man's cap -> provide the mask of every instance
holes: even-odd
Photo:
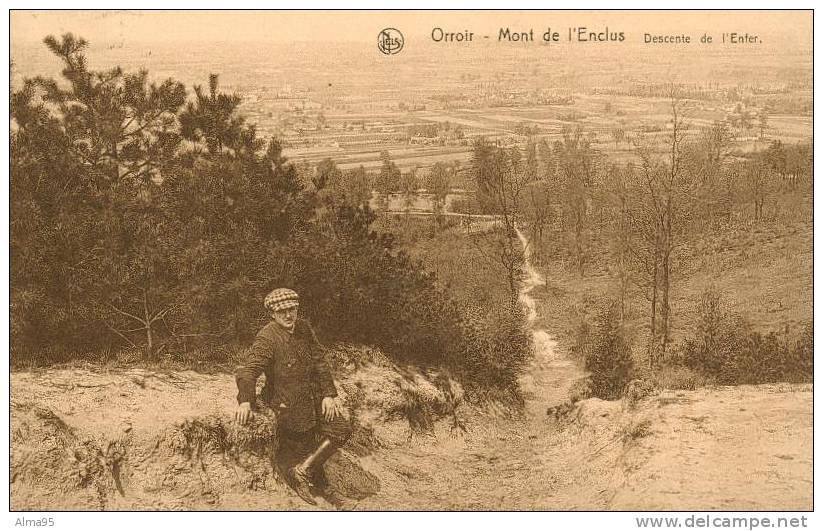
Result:
[[[299,298],[297,293],[293,290],[286,288],[278,288],[269,293],[265,298],[264,305],[266,309],[272,312],[299,306]]]

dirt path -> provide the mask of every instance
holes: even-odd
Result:
[[[604,508],[611,494],[608,487],[613,475],[606,464],[593,479],[590,473],[599,466],[597,459],[584,463],[588,443],[581,447],[575,437],[548,420],[547,409],[562,403],[567,399],[569,387],[584,374],[575,364],[558,353],[555,342],[545,329],[532,328],[536,356],[520,382],[527,402],[522,418],[507,418],[506,414],[490,415],[475,422],[466,434],[453,438],[447,433],[439,434],[436,441],[423,441],[410,448],[395,448],[392,465],[404,478],[404,484],[393,486],[403,491],[401,498],[393,488],[361,503],[362,508],[442,509],[478,510],[501,509],[521,510],[540,509],[589,509]],[[530,293],[545,280],[527,261],[524,284],[519,298],[527,310],[527,318],[531,327],[537,321],[536,302]],[[528,251],[524,235],[518,234]]]

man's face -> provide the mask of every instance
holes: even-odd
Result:
[[[295,306],[290,308],[274,310],[273,319],[280,325],[290,332],[293,331],[295,326],[299,307]]]

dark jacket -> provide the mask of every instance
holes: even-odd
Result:
[[[298,320],[293,334],[289,334],[283,327],[273,321],[260,330],[251,346],[246,353],[246,362],[237,368],[235,375],[238,389],[238,402],[255,404],[256,382],[261,373],[265,373],[266,381],[262,397],[267,404],[279,413],[278,424],[284,429],[295,432],[304,432],[314,427],[317,420],[316,404],[324,397],[336,397],[337,393],[328,364],[312,329],[306,321]]]

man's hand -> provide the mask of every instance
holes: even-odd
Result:
[[[332,397],[324,397],[321,404],[322,413],[326,421],[330,421],[339,416],[343,417],[343,408],[341,404],[336,400]]]
[[[251,405],[248,401],[240,404],[237,408],[235,412],[235,419],[239,424],[244,425],[252,418],[253,418],[254,414],[251,409]]]

